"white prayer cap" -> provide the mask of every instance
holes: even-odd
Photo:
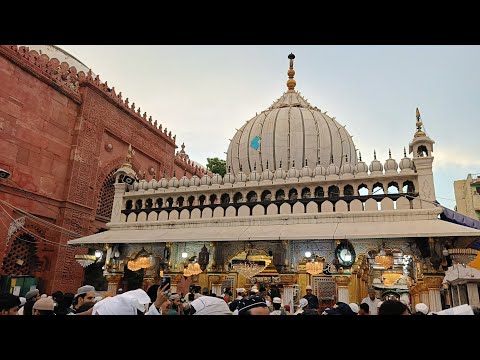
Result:
[[[22,307],[26,302],[26,298],[24,297],[19,297],[21,305]]]
[[[94,304],[92,315],[137,315],[137,310],[144,312],[151,300],[147,293],[141,289],[138,289],[129,291],[122,294],[106,298]]]
[[[426,304],[422,303],[419,303],[415,305],[415,311],[417,312],[424,313],[422,314],[427,315],[429,310],[428,306]]]
[[[40,298],[47,298],[47,293],[46,295],[45,293],[41,295]]]
[[[238,293],[244,293],[245,292],[245,288],[237,288],[236,291]]]
[[[195,309],[194,315],[231,315],[232,313],[224,300],[219,298],[208,296],[203,296],[191,302],[190,306]]]
[[[299,307],[301,308],[305,308],[308,304],[308,300],[304,298],[303,298],[301,299],[300,299],[299,303]]]
[[[281,298],[277,297],[274,297],[273,299],[273,303],[281,304],[282,302]]]
[[[311,285],[307,285],[306,288],[306,290],[312,290],[313,289]]]
[[[350,303],[349,306],[354,313],[358,313],[359,309],[359,308],[358,304],[354,303]]]

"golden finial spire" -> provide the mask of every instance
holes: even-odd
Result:
[[[295,55],[292,53],[291,52],[288,56],[288,57],[290,60],[290,66],[288,72],[287,72],[289,79],[288,78],[286,85],[287,83],[288,90],[293,92],[296,85],[296,81],[294,79],[295,72],[293,68],[293,60],[295,59]]]
[[[415,137],[417,137],[426,136],[426,135],[422,129],[423,123],[421,120],[420,112],[419,111],[418,106],[416,109],[416,117],[417,121],[416,124],[417,130],[414,136]]]
[[[132,168],[132,158],[135,153],[135,152],[132,148],[131,144],[129,144],[129,145],[126,157],[125,162],[122,166],[123,167],[127,167]]]

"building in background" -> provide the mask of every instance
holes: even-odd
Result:
[[[2,45],[0,50],[0,168],[10,173],[9,179],[0,179],[0,258],[0,274],[4,288],[11,277],[32,278],[36,281],[20,281],[26,288],[37,285],[44,292],[50,293],[57,290],[74,292],[83,282],[84,269],[75,261],[74,255],[88,251],[67,246],[67,240],[101,231],[110,219],[114,194],[114,175],[124,162],[128,147],[132,146],[135,153],[132,165],[139,179],[149,181],[165,176],[171,177],[175,173],[188,178],[195,174],[202,176],[205,170],[189,159],[183,146],[176,154],[176,136],[112,86],[100,80],[85,64],[58,47],[34,45],[30,48]]]
[[[454,187],[456,203],[456,210],[460,213],[475,219],[480,219],[480,174],[469,174],[465,180],[458,180],[454,182]]]

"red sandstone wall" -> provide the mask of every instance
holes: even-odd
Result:
[[[129,143],[135,150],[133,165],[149,181],[155,172],[157,180],[165,173],[170,177],[177,168],[177,177],[182,177],[186,166],[188,178],[195,172],[195,168],[181,159],[175,157],[175,138],[165,131],[133,105],[97,78],[77,72],[67,64],[21,48],[0,46],[0,167],[12,173],[11,180],[0,182],[0,199],[58,225],[84,235],[93,234],[102,224],[94,220],[100,189],[107,175],[123,163]],[[74,261],[75,253],[84,253],[85,249],[54,246],[39,242],[38,251],[39,258],[48,258],[40,272],[32,275],[42,277],[45,286],[43,291],[50,293],[57,290],[74,292],[83,283],[83,268]],[[35,233],[49,240],[65,244],[71,237],[54,230],[26,222]],[[10,251],[5,245],[7,229],[0,223],[0,260]],[[1,217],[5,223],[7,218],[3,213]]]

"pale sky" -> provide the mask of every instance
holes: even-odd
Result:
[[[377,151],[377,159],[384,163],[390,147],[394,158],[399,162],[415,131],[415,108],[419,107],[427,135],[434,141],[434,175],[437,199],[440,203],[453,209],[455,205],[453,181],[466,178],[468,173],[480,173],[480,159],[477,155],[479,126],[476,118],[480,112],[480,46],[326,46],[322,45],[256,46],[138,46],[62,45],[61,47],[82,61],[111,86],[150,115],[176,134],[178,147],[184,142],[191,159],[205,165],[207,157],[219,157],[225,159],[229,141],[245,122],[272,104],[286,89],[289,52],[295,53],[296,88],[307,100],[346,127],[367,165],[373,160],[373,150]]]

